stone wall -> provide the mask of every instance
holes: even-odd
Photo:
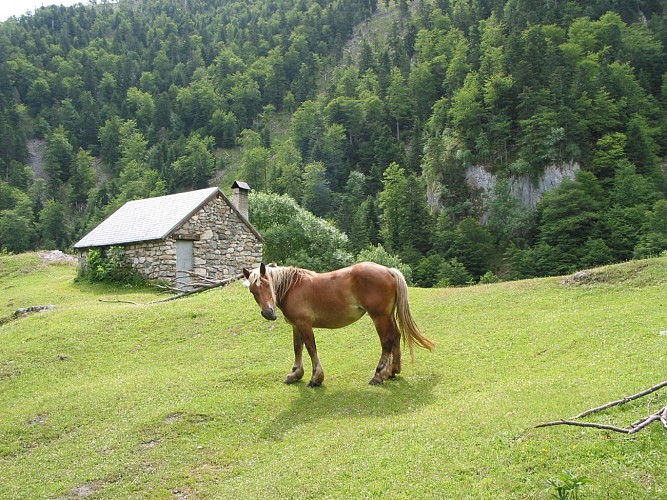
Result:
[[[241,273],[244,267],[251,268],[258,266],[262,258],[262,242],[220,195],[212,199],[174,231],[164,240],[146,241],[125,245],[125,251],[129,260],[136,269],[150,279],[163,279],[173,282],[176,278],[176,240],[193,240],[193,272],[199,275],[218,280],[232,277]],[[85,252],[78,257],[82,265],[85,261]]]
[[[176,252],[174,240],[170,239],[158,240],[141,242],[125,245],[125,250],[128,260],[132,263],[133,267],[150,279],[165,279],[173,282],[176,274]]]

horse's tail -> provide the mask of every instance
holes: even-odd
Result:
[[[408,301],[408,288],[407,283],[403,275],[398,269],[392,268],[390,271],[396,280],[397,287],[397,291],[395,311],[398,327],[404,342],[407,343],[410,353],[411,359],[414,363],[414,355],[413,348],[415,343],[422,347],[432,351],[435,347],[435,343],[423,335],[419,330],[412,316]]]

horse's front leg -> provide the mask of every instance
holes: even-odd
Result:
[[[324,372],[319,359],[318,355],[313,331],[310,325],[297,327],[303,341],[310,356],[312,364],[312,377],[308,384],[309,387],[313,387],[320,386],[324,379]]]
[[[291,384],[300,380],[304,374],[302,354],[304,342],[303,338],[296,327],[293,327],[293,337],[295,360],[291,372],[287,376],[284,382],[287,384]]]

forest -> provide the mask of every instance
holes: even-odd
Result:
[[[362,259],[381,259],[408,269],[414,286],[449,286],[569,273],[584,268],[667,252],[667,7],[659,0],[318,0],[121,0],[92,2],[71,7],[51,6],[0,23],[0,251],[17,253],[39,248],[65,250],[126,201],[221,184],[234,176],[252,185],[251,220],[266,237],[266,259],[324,270]],[[573,174],[529,206],[516,195],[517,181],[538,187],[547,169],[570,164]],[[491,189],[483,190],[468,181],[475,168],[493,177]],[[33,151],[42,151],[40,169],[30,162]]]

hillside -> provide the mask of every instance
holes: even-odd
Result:
[[[319,352],[328,377],[320,389],[281,383],[292,362],[291,331],[286,323],[263,321],[252,298],[240,283],[171,302],[145,306],[99,299],[145,303],[159,297],[155,292],[76,283],[73,263],[43,261],[36,253],[0,257],[0,318],[24,306],[52,304],[54,309],[0,325],[0,498],[301,498],[305,497],[474,498],[547,498],[555,490],[546,483],[566,470],[591,480],[580,489],[585,498],[655,498],[667,495],[667,431],[656,424],[631,437],[599,430],[569,427],[533,428],[541,422],[562,418],[642,390],[665,379],[667,312],[667,257],[592,269],[576,275],[453,289],[410,289],[410,300],[417,323],[438,344],[435,352],[418,351],[415,364],[406,363],[398,379],[377,387],[367,386],[381,348],[367,318],[343,330],[316,332]],[[587,419],[624,426],[667,404],[667,391],[663,391]]]

